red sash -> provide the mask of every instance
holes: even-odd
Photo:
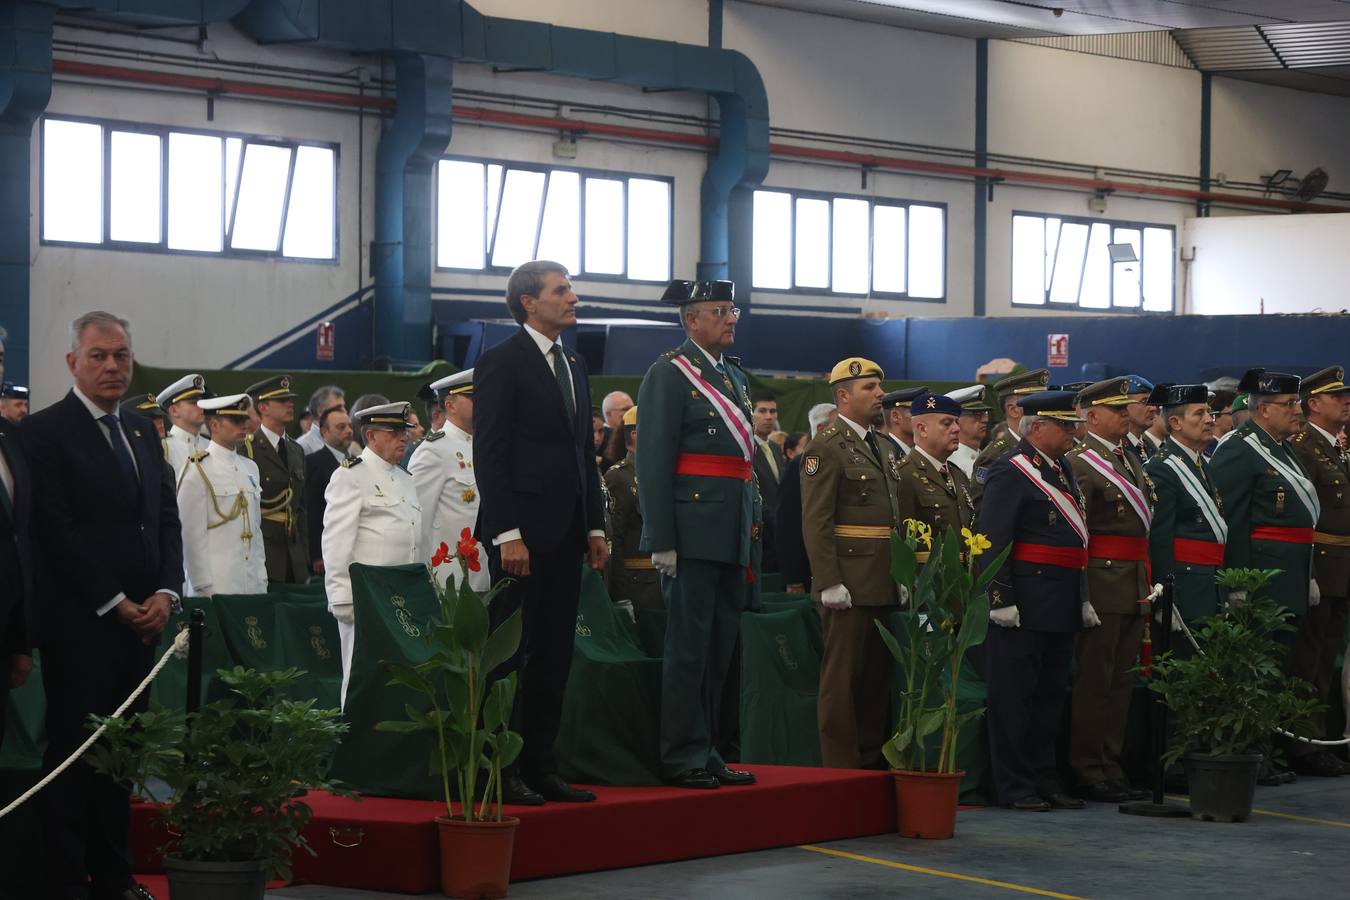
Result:
[[[1218,566],[1223,565],[1225,544],[1208,541],[1180,538],[1174,538],[1173,545],[1173,554],[1176,562],[1195,565]]]

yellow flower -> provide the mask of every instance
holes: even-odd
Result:
[[[962,527],[961,534],[969,553],[972,558],[981,554],[987,549],[991,548],[992,544],[985,535],[972,532],[969,528]]]
[[[917,543],[921,543],[927,548],[931,549],[932,543],[932,530],[930,526],[922,522],[910,518],[904,520],[907,538]]]

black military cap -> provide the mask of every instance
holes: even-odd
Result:
[[[1166,405],[1166,400],[1169,395],[1169,390],[1175,385],[1172,383],[1158,383],[1153,387],[1148,396],[1143,402],[1147,405],[1151,405],[1155,406]],[[1208,391],[1206,388],[1206,396],[1204,400],[1199,402],[1207,402],[1208,398]]]
[[[1083,422],[1082,418],[1078,416],[1075,406],[1076,394],[1068,391],[1042,391],[1020,397],[1017,402],[1022,409],[1025,415],[1048,418],[1070,423]]]
[[[1205,384],[1158,384],[1149,398],[1147,404],[1168,407],[1200,403],[1209,404],[1210,400],[1210,393]]]
[[[256,403],[267,401],[293,399],[297,396],[291,391],[291,379],[289,375],[280,375],[263,380],[248,387],[245,391]]]
[[[432,401],[436,399],[436,392],[432,388],[430,382],[422,385],[415,394],[416,399],[423,401]]]
[[[1236,392],[1231,390],[1221,389],[1212,392],[1210,396],[1211,409],[1217,412],[1227,409],[1231,411],[1231,407],[1236,397]]]
[[[0,385],[0,399],[28,400],[30,395],[29,389],[25,386],[5,382]]]
[[[1296,376],[1283,373],[1270,372],[1263,368],[1253,368],[1246,372],[1239,383],[1238,390],[1244,392],[1263,394],[1297,394],[1300,390],[1300,379]]]
[[[906,387],[883,395],[882,403],[883,409],[891,409],[903,407],[907,409],[914,398],[928,391],[928,386]]]
[[[1300,392],[1305,398],[1321,394],[1350,392],[1350,387],[1344,383],[1344,371],[1342,367],[1332,365],[1302,379],[1300,386]]]
[[[706,280],[692,281],[674,278],[668,285],[661,298],[662,302],[678,306],[700,302],[734,302],[734,282],[726,280]]]

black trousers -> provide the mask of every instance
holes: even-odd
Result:
[[[493,600],[489,617],[494,628],[517,610],[522,611],[522,634],[520,647],[515,656],[492,675],[494,679],[516,672],[518,676],[516,699],[511,718],[511,728],[523,736],[524,746],[516,767],[527,782],[556,773],[557,764],[553,749],[559,731],[563,701],[573,653],[585,538],[579,506],[560,543],[552,550],[543,553],[529,547],[530,576],[517,579]],[[494,584],[504,576],[499,549],[487,538],[489,569]]]
[[[59,898],[115,896],[133,882],[133,868],[128,840],[130,809],[130,791],[78,761],[40,794],[43,818],[43,898]],[[44,774],[63,762],[89,736],[88,715],[110,715],[150,670],[154,652],[111,611],[99,619],[83,615],[63,624],[59,633],[41,646],[44,685],[47,701],[46,725],[49,743],[44,758]],[[128,715],[148,708],[148,691],[131,708]]]
[[[1074,652],[1074,632],[1038,632],[1022,628],[1003,628],[991,622],[985,644],[985,673],[987,692],[987,718],[993,778],[998,802],[1007,804],[1028,796],[1059,788],[1055,752],[1057,735],[1069,685],[1070,662]]]

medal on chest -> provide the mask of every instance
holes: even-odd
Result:
[[[1275,496],[1275,515],[1282,515],[1284,512],[1286,500],[1285,488],[1282,484],[1277,490]]]

